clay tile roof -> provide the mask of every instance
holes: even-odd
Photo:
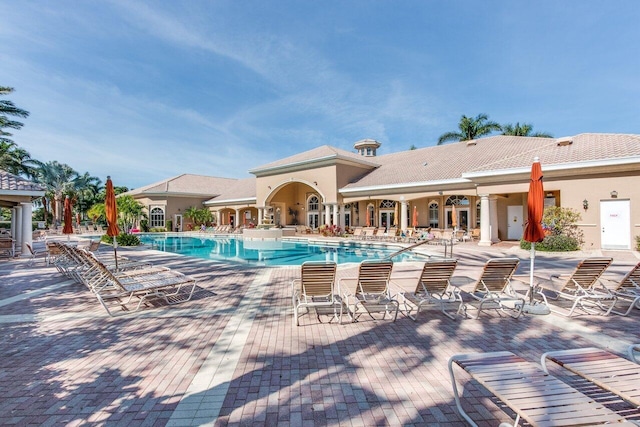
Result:
[[[152,194],[173,194],[214,196],[220,194],[237,181],[237,179],[206,176],[202,175],[184,174],[174,177],[123,193],[129,195]]]
[[[224,191],[217,196],[205,202],[206,203],[217,203],[232,200],[256,198],[256,177],[249,177],[251,178],[240,179],[231,185],[224,189]]]
[[[547,139],[548,143],[530,144],[519,152],[512,153],[468,171],[475,172],[521,168],[530,166],[534,157],[539,157],[541,164],[548,166],[559,166],[584,162],[604,162],[619,159],[636,157],[640,156],[640,135],[620,134],[588,134],[581,134],[568,138]],[[559,145],[560,141],[570,141],[569,144]]]
[[[519,137],[502,135],[400,152],[374,157],[380,166],[356,182],[349,184],[343,188],[354,188],[435,181],[458,180],[465,179],[465,175],[477,172],[529,167],[534,157],[539,157],[543,165],[557,165],[591,161],[603,161],[619,158],[640,156],[640,135],[610,134],[581,134],[570,138],[571,144],[559,146],[560,138]]]
[[[2,170],[0,170],[0,190],[5,191],[28,191],[41,192],[45,191],[45,188],[38,184],[21,177]]]
[[[331,158],[337,158],[348,159],[353,161],[371,166],[372,165],[377,165],[377,161],[375,157],[373,158],[370,157],[366,158],[356,153],[348,151],[327,145],[323,145],[314,149],[304,152],[282,159],[260,166],[249,171],[251,173],[257,173],[264,170],[279,168],[301,163],[310,163],[324,159]]]

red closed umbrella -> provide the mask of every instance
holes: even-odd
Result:
[[[63,233],[67,235],[67,240],[69,240],[69,235],[73,233],[72,215],[72,211],[71,202],[69,196],[66,196],[64,204],[63,218],[64,222]]]
[[[531,252],[530,256],[531,260],[530,269],[530,303],[533,303],[533,296],[534,284],[533,280],[535,256],[535,244],[544,240],[544,231],[542,227],[542,221],[544,209],[544,199],[543,176],[539,160],[536,156],[532,165],[531,171],[529,191],[527,201],[527,205],[528,219],[524,231],[524,240],[531,243]]]
[[[418,215],[417,206],[414,206],[412,218],[412,227],[417,227],[418,223]]]
[[[451,213],[451,224],[454,231],[456,230],[458,224],[457,223],[457,214],[455,204],[452,204]]]
[[[114,189],[110,176],[108,175],[106,183],[105,212],[108,226],[107,231],[107,235],[113,238],[114,255],[116,268],[117,268],[117,242],[116,237],[119,233],[117,222],[118,215]]]

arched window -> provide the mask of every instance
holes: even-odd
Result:
[[[318,211],[319,209],[319,201],[318,197],[314,195],[314,196],[309,197],[308,202],[308,211]]]
[[[165,216],[164,211],[162,208],[158,207],[153,207],[150,212],[150,216],[149,220],[151,229],[152,228],[159,227],[165,227]]]
[[[382,209],[392,209],[396,206],[395,205],[396,202],[392,200],[382,200],[379,206]]]
[[[439,207],[438,202],[434,201],[433,201],[429,203],[429,226],[433,228],[439,228]]]
[[[448,198],[446,202],[446,206],[456,205],[457,206],[469,206],[469,200],[466,196],[454,195]]]

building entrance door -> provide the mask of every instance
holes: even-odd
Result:
[[[182,219],[183,219],[182,215],[178,214],[177,213],[174,217],[174,231],[179,232],[183,231],[182,230]]]
[[[630,249],[631,238],[630,237],[630,200],[608,200],[600,202],[601,249]]]
[[[510,240],[520,240],[523,235],[523,205],[513,205],[511,206],[507,206],[507,218],[508,222],[507,239]]]
[[[316,230],[319,226],[319,214],[316,212],[312,212],[308,213],[308,218],[307,223],[308,227],[314,230]]]
[[[379,220],[380,227],[384,227],[385,231],[386,232],[393,224],[395,214],[394,211],[381,211],[380,214],[380,222]]]

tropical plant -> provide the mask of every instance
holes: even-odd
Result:
[[[0,142],[0,169],[16,175],[24,175],[31,178],[35,177],[38,168],[43,164],[42,163],[32,158],[28,152],[11,141],[4,140]]]
[[[28,117],[29,112],[15,106],[14,102],[7,100],[0,100],[0,142],[9,143],[14,143],[8,137],[13,135],[10,133],[5,131],[6,128],[15,129],[19,129],[24,125],[20,121],[10,120],[8,116],[12,116],[24,118]],[[0,86],[0,96],[4,96],[13,92],[14,88],[8,87]]]
[[[45,212],[45,217],[49,216],[46,213],[50,207],[53,214],[54,221],[56,225],[60,222],[62,214],[62,201],[65,195],[72,195],[74,186],[74,182],[79,176],[77,172],[67,164],[62,164],[56,161],[51,161],[42,164],[37,173],[36,177],[36,181],[45,187],[45,195],[42,201]]]
[[[553,138],[551,134],[543,132],[533,132],[533,125],[526,123],[521,124],[517,121],[514,125],[510,124],[506,124],[502,126],[502,135],[518,136],[529,137]]]
[[[122,233],[116,236],[116,241],[119,246],[137,246],[141,244],[139,237],[134,234],[126,234]],[[107,244],[113,244],[113,238],[105,234],[101,237],[101,241]]]
[[[97,198],[102,188],[102,183],[100,179],[90,175],[86,171],[83,175],[79,175],[73,182],[73,201],[75,209],[80,215],[81,220],[84,220],[87,212],[92,205],[99,201]]]
[[[578,251],[584,242],[584,234],[577,224],[581,218],[580,213],[573,209],[553,206],[545,208],[542,223],[546,236],[542,242],[536,244],[536,250],[561,252],[564,251]],[[524,249],[530,249],[531,243],[521,240],[520,246]]]
[[[439,136],[438,145],[451,141],[463,141],[472,140],[489,134],[494,131],[500,131],[501,127],[498,123],[488,120],[488,116],[482,113],[473,118],[471,118],[464,115],[462,116],[458,125],[459,132],[447,132]]]
[[[199,209],[192,206],[185,210],[184,215],[187,219],[189,219],[193,222],[195,226],[199,226],[203,224],[207,225],[206,224],[211,222],[213,218],[211,211],[205,207]]]

